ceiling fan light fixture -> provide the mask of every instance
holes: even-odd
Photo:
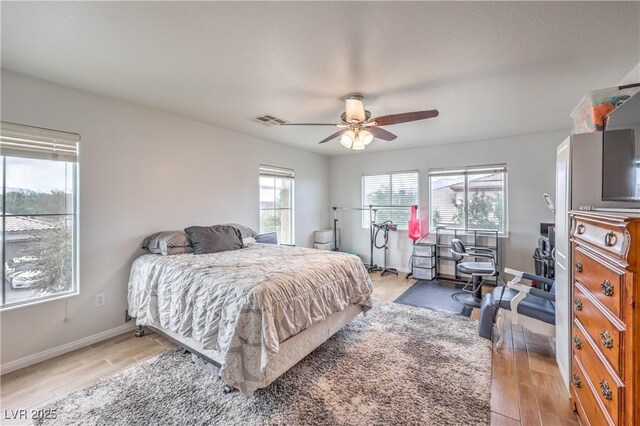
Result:
[[[345,111],[340,114],[340,121],[337,125],[328,123],[291,123],[281,120],[280,125],[293,126],[299,125],[312,126],[337,126],[339,130],[319,142],[321,144],[340,138],[340,144],[348,149],[362,150],[372,142],[374,138],[386,141],[395,140],[398,136],[380,127],[417,121],[437,117],[439,114],[438,110],[429,110],[400,113],[373,117],[370,111],[364,109],[364,96],[359,93],[353,93],[343,98],[345,102]]]
[[[363,150],[365,149],[365,145],[359,136],[354,140],[352,147],[350,148],[353,150]]]
[[[350,149],[351,149],[354,144],[354,142],[356,139],[356,135],[354,131],[350,130],[347,131],[342,134],[340,141],[340,142],[345,148]]]
[[[358,138],[362,143],[365,146],[371,143],[373,139],[373,134],[367,130],[360,130],[358,133]]]
[[[354,98],[347,98],[345,102],[345,106],[346,120],[349,122],[355,122],[353,121],[361,122],[366,119],[364,107],[362,99]]]

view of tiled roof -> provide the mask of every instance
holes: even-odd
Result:
[[[58,228],[56,225],[52,224],[39,220],[27,217],[19,216],[5,216],[6,232],[18,232],[37,231],[52,230]],[[0,231],[1,233],[3,224],[0,220]]]

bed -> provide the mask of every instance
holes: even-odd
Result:
[[[128,294],[130,315],[136,318],[137,325],[150,327],[177,341],[183,346],[219,367],[219,375],[224,382],[248,395],[269,384],[325,341],[357,315],[372,307],[372,284],[364,265],[358,257],[349,254],[286,246],[255,243],[242,249],[200,255],[186,254],[163,256],[155,254],[143,255],[134,261],[130,276]]]

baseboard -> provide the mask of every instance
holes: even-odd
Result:
[[[569,386],[570,388],[569,379],[569,374],[566,373],[563,368],[561,363],[560,362],[556,355],[556,363],[560,372],[561,377],[563,382],[565,386],[565,389],[569,395]]]
[[[66,353],[101,341],[127,332],[133,331],[136,327],[134,322],[114,328],[59,346],[31,355],[12,361],[0,365],[0,374],[5,374],[49,359]]]

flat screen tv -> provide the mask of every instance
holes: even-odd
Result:
[[[606,127],[603,133],[603,159],[602,182],[602,201],[640,201],[640,94],[637,94],[617,109],[608,117]]]

